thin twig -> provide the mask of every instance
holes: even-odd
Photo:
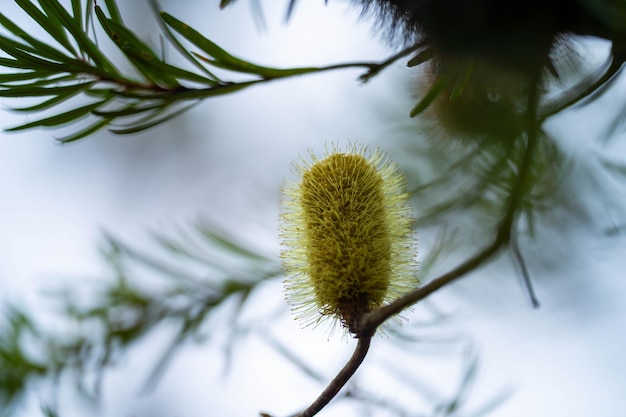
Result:
[[[536,296],[530,275],[524,259],[520,249],[516,234],[515,234],[511,240],[510,246],[512,254],[514,261],[519,266],[523,281],[526,287],[529,298],[533,308],[539,308],[540,304]]]
[[[359,322],[357,328],[361,334],[365,335],[374,333],[379,326],[390,317],[399,313],[406,308],[416,303],[446,285],[463,276],[469,272],[479,267],[492,258],[506,244],[498,237],[490,246],[449,272],[432,281],[426,285],[411,292],[389,304],[364,315]]]
[[[616,79],[616,75],[621,71],[624,64],[624,60],[620,53],[616,55],[613,50],[612,55],[608,57],[606,61],[580,82],[566,91],[559,97],[553,101],[545,103],[538,112],[538,120],[541,122],[554,115],[580,102],[604,91],[601,87],[606,84]]]
[[[517,179],[513,185],[507,206],[496,232],[496,236],[493,242],[481,251],[449,272],[435,279],[426,285],[411,292],[387,305],[365,314],[358,320],[352,330],[359,339],[355,352],[348,362],[317,399],[307,409],[293,417],[312,417],[327,405],[354,374],[366,356],[371,339],[379,326],[389,318],[421,300],[448,284],[462,277],[490,261],[502,250],[510,245],[513,231],[516,226],[524,196],[527,195],[528,177],[531,171],[531,164],[539,134],[540,122],[538,115],[539,88],[541,75],[538,71],[534,80],[533,87],[529,93],[527,112],[526,148]]]
[[[406,56],[424,46],[427,42],[422,41],[404,49],[393,55],[384,61],[370,67],[370,70],[366,73],[360,76],[359,79],[364,83],[368,81],[390,65],[396,61]]]
[[[432,281],[428,284],[411,292],[389,304],[362,316],[356,327],[360,335],[372,335],[380,325],[390,317],[399,313],[406,308],[416,303],[446,285],[465,275],[469,272],[481,266],[497,254],[502,249],[510,244],[512,230],[515,226],[519,213],[519,208],[525,193],[526,184],[529,173],[535,146],[538,139],[539,123],[537,116],[537,111],[539,95],[539,75],[538,73],[528,98],[527,119],[528,124],[526,149],[517,179],[513,186],[507,208],[498,228],[495,240],[490,245],[474,256],[451,271]]]
[[[164,87],[154,84],[146,84],[125,79],[112,77],[99,73],[97,68],[90,67],[91,73],[98,82],[109,82],[117,85],[122,88],[115,93],[130,98],[166,98],[171,100],[180,99],[202,99],[231,93],[258,84],[315,73],[320,73],[344,69],[365,68],[366,72],[359,76],[359,80],[365,83],[399,59],[422,47],[422,42],[406,48],[382,61],[357,61],[318,67],[291,68],[272,76],[264,76],[251,80],[236,82],[223,81],[218,84],[202,88],[189,88],[182,86],[171,88]]]
[[[354,374],[363,361],[369,349],[371,337],[359,337],[356,348],[352,356],[343,368],[314,402],[310,406],[300,413],[293,417],[312,417],[320,411],[337,395],[340,390]]]

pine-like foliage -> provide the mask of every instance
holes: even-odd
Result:
[[[193,28],[151,3],[167,49],[157,50],[139,37],[124,21],[115,0],[72,0],[67,7],[57,0],[14,0],[24,14],[49,36],[37,38],[14,23],[13,17],[0,13],[0,97],[35,100],[33,104],[10,109],[26,115],[43,114],[6,131],[17,132],[34,128],[67,128],[72,131],[57,139],[64,143],[85,138],[104,128],[116,134],[132,134],[164,123],[206,99],[231,94],[278,79],[360,67],[364,83],[398,61],[406,60],[408,71],[415,71],[419,93],[414,106],[406,108],[406,116],[420,121],[419,129],[409,132],[407,159],[399,164],[408,179],[410,199],[418,214],[413,227],[443,231],[434,247],[428,248],[419,268],[423,286],[416,289],[417,276],[387,297],[388,275],[394,275],[385,253],[403,250],[384,247],[377,254],[385,281],[364,295],[351,290],[351,300],[367,299],[358,310],[348,311],[330,295],[311,286],[306,314],[333,313],[354,333],[368,339],[385,322],[446,285],[491,262],[502,253],[512,254],[534,305],[538,305],[518,240],[520,218],[524,220],[531,237],[535,220],[546,210],[560,205],[555,192],[567,172],[568,160],[554,139],[543,129],[545,120],[573,106],[592,101],[613,84],[626,58],[626,5],[610,0],[493,1],[489,0],[352,1],[367,15],[375,15],[383,35],[399,51],[381,62],[367,61],[297,68],[275,68],[254,64],[222,48]],[[273,314],[240,323],[239,318],[248,300],[264,286],[283,280],[280,260],[251,247],[213,225],[199,223],[173,237],[156,233],[157,248],[146,252],[107,236],[103,252],[113,278],[91,298],[95,302],[83,304],[75,289],[57,294],[63,308],[61,316],[76,333],[61,335],[41,325],[17,305],[7,307],[0,328],[0,417],[10,416],[23,399],[29,385],[73,374],[79,392],[97,399],[104,372],[154,329],[167,323],[175,333],[148,382],[153,384],[182,343],[220,330],[230,335],[225,358],[230,359],[232,343],[256,329],[263,341],[313,379],[326,383],[324,378],[268,331],[273,320],[286,312],[281,303]],[[572,46],[580,35],[599,37],[613,42],[606,62],[571,84],[563,81],[580,62]],[[365,158],[330,163],[344,168],[329,178],[322,165],[314,165],[317,188],[309,200],[317,203],[325,188],[338,185],[332,201],[313,209],[329,208],[354,178],[348,178],[363,164],[365,176],[377,172]],[[473,353],[464,359],[462,382],[453,397],[438,398],[432,405],[433,415],[453,415],[461,406],[476,374],[477,360]],[[336,398],[358,401],[396,415],[416,414],[356,386]],[[440,254],[462,241],[471,241],[472,254],[440,276],[429,275]],[[423,342],[420,325],[388,330],[390,340],[412,347]],[[341,386],[332,384],[304,415],[313,415],[336,395]],[[104,44],[117,48],[130,66],[128,74],[104,52]],[[347,382],[366,355],[368,344],[355,365],[348,364],[340,384]],[[185,65],[175,65],[164,58],[171,48],[184,58]],[[501,392],[483,408],[485,414],[507,397]],[[319,232],[312,248],[323,253],[328,246]],[[368,230],[358,230],[359,247],[375,235]],[[412,377],[397,369],[389,373],[401,383]],[[607,169],[624,176],[625,167],[607,162]],[[42,404],[42,415],[55,416],[54,406]],[[288,3],[287,17],[297,12],[297,0]],[[299,188],[291,197],[300,204],[306,197]],[[347,258],[352,268],[367,257]],[[411,220],[405,220],[402,235],[409,236]],[[299,224],[290,229],[291,236],[302,236]],[[493,24],[502,14],[494,11],[510,10],[503,21]],[[235,0],[222,0],[219,7],[229,7]],[[322,217],[311,229],[326,223]],[[435,401],[429,392],[424,401]],[[414,271],[412,264],[400,271]]]

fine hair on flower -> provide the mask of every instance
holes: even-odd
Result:
[[[355,325],[361,316],[398,298],[418,285],[413,209],[408,200],[405,177],[399,172],[396,164],[381,150],[370,151],[365,145],[351,143],[342,148],[335,144],[327,147],[323,159],[310,152],[309,161],[303,159],[293,164],[297,180],[287,181],[283,189],[281,207],[281,256],[286,277],[285,284],[286,297],[297,319],[302,320],[304,325],[316,324],[331,318],[334,326],[338,323],[349,332],[355,333]]]

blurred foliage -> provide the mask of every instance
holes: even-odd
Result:
[[[78,126],[84,118],[89,123],[59,140],[66,142],[84,138],[105,127],[118,134],[130,134],[159,125],[205,99],[230,94],[272,80],[345,68],[364,68],[360,81],[366,81],[397,61],[407,57],[409,67],[419,67],[420,94],[409,116],[420,117],[421,127],[407,146],[411,160],[402,164],[412,185],[411,192],[419,215],[416,227],[450,228],[452,233],[441,235],[422,261],[422,275],[428,279],[438,258],[459,236],[470,237],[475,247],[486,245],[496,234],[501,250],[511,252],[527,285],[531,299],[536,305],[525,263],[516,241],[518,220],[523,217],[532,235],[535,218],[556,205],[554,194],[570,165],[556,141],[543,130],[544,121],[565,109],[590,102],[611,87],[625,60],[626,6],[609,0],[576,0],[575,5],[596,17],[575,31],[559,29],[550,50],[541,49],[540,67],[524,66],[520,71],[502,68],[479,53],[453,53],[459,49],[440,42],[436,36],[409,39],[398,51],[383,62],[358,62],[319,67],[280,69],[253,64],[222,49],[196,30],[151,3],[166,39],[186,60],[189,68],[173,65],[126,26],[115,0],[105,0],[102,6],[92,1],[72,0],[69,9],[56,0],[14,0],[17,4],[51,39],[37,39],[0,12],[0,24],[6,33],[0,36],[0,65],[11,72],[0,73],[0,97],[37,99],[36,104],[11,109],[26,114],[52,111],[49,115],[6,130],[17,131],[42,127]],[[155,383],[179,347],[188,340],[209,338],[220,327],[234,339],[255,327],[265,342],[312,379],[325,383],[323,375],[270,333],[263,322],[243,323],[237,321],[251,296],[264,283],[281,278],[280,259],[253,248],[213,226],[201,222],[173,237],[156,232],[154,250],[140,250],[109,236],[102,251],[111,268],[112,278],[84,298],[77,287],[54,295],[63,301],[59,316],[65,328],[55,331],[36,322],[35,315],[15,305],[5,307],[0,333],[0,416],[10,416],[30,388],[42,381],[72,374],[78,391],[96,400],[104,372],[115,365],[124,353],[157,329],[165,328],[174,335],[148,379],[148,387]],[[399,385],[408,378],[416,395],[432,400],[431,416],[459,416],[477,374],[478,360],[474,349],[462,349],[464,370],[456,393],[450,397],[428,391],[427,385],[387,363],[380,367],[395,374]],[[585,31],[613,42],[605,63],[576,78],[580,61],[568,46],[573,37]],[[364,404],[400,416],[415,415],[414,409],[382,398],[353,381],[339,398]],[[391,341],[412,351],[429,340],[420,333],[441,320],[435,313],[433,321],[387,331]],[[134,74],[124,74],[104,52],[95,34],[102,32],[134,68]],[[393,7],[428,2],[362,1],[368,7],[376,3],[392,5],[383,10],[384,20],[399,13]],[[471,415],[486,415],[508,397],[506,389]],[[620,162],[604,161],[608,168],[622,176],[626,170]],[[441,344],[467,347],[467,342],[451,338]],[[57,415],[53,405],[43,405],[42,415]],[[219,70],[245,81],[226,80],[216,74]],[[459,233],[461,221],[469,220],[471,232]],[[389,26],[405,28],[411,23],[404,21]],[[227,7],[236,1],[222,0],[219,7]],[[289,1],[288,17],[297,3]],[[622,121],[617,121],[609,130],[617,129]]]
[[[157,384],[171,359],[187,341],[209,342],[221,331],[226,332],[229,343],[225,352],[226,366],[234,343],[249,332],[253,332],[286,361],[320,384],[324,383],[329,369],[315,369],[286,344],[289,338],[273,335],[271,323],[288,309],[281,303],[266,317],[255,314],[253,319],[239,320],[247,299],[265,282],[283,278],[278,260],[270,257],[205,223],[196,224],[191,234],[179,230],[175,238],[158,233],[154,235],[157,245],[153,251],[138,250],[108,236],[102,251],[116,279],[91,293],[94,302],[86,301],[80,289],[69,288],[58,294],[52,294],[55,304],[61,307],[62,328],[54,331],[36,323],[36,317],[15,307],[5,307],[4,324],[0,331],[0,404],[3,417],[13,415],[33,387],[73,380],[77,392],[97,403],[106,372],[114,369],[129,350],[151,334],[163,328],[173,336],[146,379],[145,389],[150,390]],[[471,391],[479,369],[479,357],[468,337],[450,333],[445,324],[451,319],[426,302],[428,316],[402,327],[391,327],[386,331],[390,344],[397,347],[397,357],[403,355],[409,358],[419,352],[430,355],[444,356],[458,365],[461,378],[453,395],[431,388],[416,375],[410,375],[393,360],[391,364],[383,357],[373,364],[399,386],[408,385],[414,396],[429,404],[431,417],[465,415],[464,403]],[[367,387],[367,383],[356,377],[337,399],[370,411],[376,409],[389,411],[398,416],[414,415],[411,406],[383,396]],[[507,388],[496,393],[471,416],[486,414],[507,398],[512,392]],[[61,417],[53,405],[56,399],[40,396],[42,415]]]
[[[525,95],[516,93],[529,80],[516,76],[495,81],[492,64],[469,56],[450,54],[441,50],[436,41],[428,37],[418,40],[383,62],[356,62],[317,67],[280,69],[257,65],[232,55],[194,29],[167,12],[160,12],[155,0],[151,3],[167,42],[189,63],[189,69],[166,62],[166,50],[157,51],[126,26],[115,0],[105,0],[107,13],[92,0],[71,0],[71,12],[57,0],[15,0],[19,6],[51,39],[38,39],[17,26],[10,17],[0,13],[0,24],[8,34],[0,36],[0,49],[6,56],[0,58],[0,66],[13,72],[0,73],[0,97],[18,98],[31,97],[38,100],[35,104],[12,108],[15,112],[39,113],[67,106],[71,108],[5,130],[20,131],[33,128],[59,128],[66,125],[80,125],[81,129],[58,139],[63,142],[81,139],[107,127],[113,133],[128,134],[151,128],[176,116],[204,99],[234,93],[255,85],[278,79],[345,68],[366,68],[360,79],[365,82],[393,63],[411,53],[416,53],[406,64],[410,67],[432,62],[427,91],[410,112],[413,118],[431,107],[442,95],[447,98],[444,108],[475,112],[468,115],[453,114],[451,122],[482,120],[480,111],[486,105],[491,107],[487,110],[505,125],[514,124],[519,112],[519,100]],[[604,87],[619,70],[624,57],[620,48],[626,36],[621,27],[603,32],[609,39],[620,38],[613,46],[612,58],[608,67],[583,80],[542,112],[544,118],[577,102]],[[134,74],[125,74],[108,58],[96,35],[101,30],[134,68]],[[542,65],[557,80],[563,71],[556,57],[548,55]],[[216,69],[250,77],[243,81],[224,80],[216,75]],[[483,102],[487,94],[503,96],[499,103]],[[219,7],[226,7],[234,2],[224,0]],[[289,3],[288,16],[297,2]],[[595,8],[601,12],[615,7]],[[83,119],[92,120],[83,126]]]
[[[418,226],[444,221],[449,221],[451,216],[457,215],[459,210],[476,212],[493,227],[499,220],[516,179],[520,172],[526,153],[524,141],[517,140],[505,141],[487,138],[464,146],[430,147],[424,143],[419,151],[428,155],[411,169],[424,181],[411,191],[418,206],[419,216],[417,220]],[[537,147],[532,150],[530,173],[524,185],[523,198],[518,208],[520,214],[526,214],[532,224],[533,217],[542,207],[550,206],[549,201],[560,181],[566,165],[564,158],[557,146],[548,136],[542,134]]]
[[[158,243],[157,256],[140,252],[111,237],[107,238],[103,251],[115,278],[91,294],[95,302],[89,303],[79,289],[67,289],[53,296],[55,300],[62,300],[60,316],[64,327],[57,332],[49,331],[36,324],[33,317],[15,306],[5,308],[4,326],[0,331],[0,408],[10,415],[13,404],[18,404],[28,385],[44,378],[58,379],[62,375],[74,375],[78,391],[94,399],[98,397],[104,371],[115,366],[120,356],[129,348],[154,331],[165,326],[174,336],[147,382],[148,386],[154,384],[179,346],[189,339],[203,340],[216,332],[218,325],[213,325],[210,332],[205,327],[208,319],[218,311],[230,310],[231,320],[223,320],[223,328],[233,333],[238,331],[236,324],[237,318],[249,295],[263,282],[281,276],[280,263],[256,250],[252,249],[201,221],[195,227],[193,236],[186,235],[176,239],[155,234]],[[144,275],[148,277],[142,285],[140,277]]]
[[[237,92],[257,84],[283,78],[344,68],[367,68],[361,79],[365,81],[392,62],[359,62],[320,67],[280,69],[257,65],[230,54],[197,31],[166,12],[158,12],[157,2],[152,2],[153,10],[159,18],[165,38],[186,60],[193,70],[170,64],[164,59],[166,50],[158,51],[151,47],[125,25],[115,0],[104,0],[108,14],[92,0],[88,0],[84,11],[83,0],[71,0],[71,13],[56,0],[15,0],[21,9],[53,39],[39,40],[16,25],[11,19],[0,12],[0,24],[9,34],[0,36],[0,49],[7,55],[0,58],[0,66],[15,72],[0,73],[0,97],[20,98],[29,97],[40,99],[36,104],[11,109],[18,112],[33,113],[59,108],[64,103],[71,103],[71,109],[6,129],[12,132],[35,128],[57,128],[68,124],[75,125],[83,118],[96,119],[78,131],[57,139],[64,143],[84,138],[105,127],[116,134],[131,134],[153,127],[170,119],[205,99]],[[132,66],[136,74],[125,74],[109,59],[96,39],[96,23]],[[214,73],[216,68],[248,77],[243,81],[223,80]]]

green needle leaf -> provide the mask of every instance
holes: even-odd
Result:
[[[28,0],[14,0],[18,5],[34,20],[61,45],[74,55],[78,54],[70,42],[65,31],[60,23],[58,19],[48,16]],[[43,2],[40,0],[40,4]]]
[[[446,84],[442,79],[437,79],[429,91],[417,104],[410,112],[410,117],[414,117],[426,110],[445,88]]]
[[[177,83],[176,78],[183,79],[203,84],[207,84],[213,86],[218,85],[215,81],[204,76],[167,64],[153,56],[146,55],[132,48],[125,48],[125,52],[134,57],[135,59],[158,73],[171,75],[170,83]]]
[[[35,112],[48,109],[69,99],[75,96],[81,92],[83,89],[82,87],[74,92],[70,92],[56,96],[37,104],[31,106],[16,108],[10,108],[11,111],[22,112]]]
[[[220,5],[220,9],[224,9],[234,3],[237,0],[221,0]]]
[[[149,80],[158,85],[170,88],[180,86],[176,78],[167,73],[155,71],[151,65],[146,65],[146,62],[153,61],[159,61],[158,56],[142,41],[131,31],[124,26],[105,16],[101,8],[96,7],[96,14],[103,28],[109,37],[126,56],[133,65]]]
[[[98,47],[86,34],[81,23],[71,16],[63,6],[56,0],[38,0],[49,14],[56,16],[63,26],[72,36],[82,51],[86,53],[102,71],[120,78],[118,71],[108,58],[100,51]]]
[[[84,32],[83,17],[82,4],[82,0],[72,0],[72,7],[73,17],[75,21],[77,26]]]
[[[173,33],[169,26],[164,23],[163,19],[160,19],[159,22],[161,29],[168,39],[181,55],[198,68],[216,84],[218,84],[222,81],[210,71],[191,53],[185,48]],[[155,15],[159,16],[158,5],[156,0],[150,0],[150,3]]]
[[[260,82],[260,80],[255,80],[251,81],[238,83],[225,84],[213,87],[201,89],[188,89],[182,88],[176,91],[160,93],[133,91],[122,91],[116,93],[120,96],[139,99],[156,98],[167,99],[171,101],[182,100],[194,100],[230,94],[244,89]]]
[[[311,67],[293,68],[281,69],[261,66],[254,64],[235,58],[238,61],[225,62],[212,60],[194,53],[197,57],[206,62],[211,64],[216,67],[242,73],[248,73],[257,75],[265,79],[273,79],[289,77],[299,75],[324,71],[329,68]]]
[[[139,114],[141,113],[158,109],[166,105],[162,102],[147,106],[138,107],[138,103],[132,103],[120,109],[114,110],[94,110],[92,113],[97,116],[104,117],[112,118],[125,117]]]
[[[207,54],[216,60],[225,61],[223,62],[239,61],[216,44],[203,36],[203,35],[183,22],[177,19],[171,15],[165,12],[161,12],[161,17],[163,21],[186,39]]]
[[[103,105],[111,99],[114,96],[112,95],[104,100],[103,100],[80,107],[68,111],[63,113],[17,126],[10,128],[4,130],[7,131],[18,131],[38,127],[50,127],[65,124],[71,122],[88,115],[93,110]]]
[[[4,14],[0,13],[0,24],[12,33],[26,41],[32,48],[31,51],[37,53],[38,55],[62,62],[71,58],[45,43],[38,40],[27,33],[15,24],[11,19],[7,18]]]
[[[239,72],[255,74],[267,79],[285,77],[320,71],[320,68],[310,67],[287,69],[280,69],[256,65],[236,57],[230,54],[213,42],[206,38],[196,30],[166,12],[161,12],[161,16],[164,22],[190,42],[199,48],[211,58],[208,58],[194,53],[197,57],[212,65],[229,70]]]
[[[473,65],[470,64],[466,66],[461,77],[455,84],[449,97],[450,101],[456,100],[463,92],[468,83],[470,78],[473,71]]]
[[[110,124],[112,120],[108,118],[103,119],[93,124],[80,131],[70,135],[56,139],[60,142],[66,143],[78,140],[90,135],[103,128]]]
[[[258,261],[268,261],[267,257],[263,256],[257,252],[252,250],[241,243],[236,241],[232,238],[221,232],[213,226],[203,221],[197,223],[196,226],[197,230],[208,240],[219,247],[223,248],[225,252],[234,253],[242,257]]]
[[[37,57],[31,54],[35,50],[28,45],[24,45],[10,39],[0,36],[0,49],[12,56],[16,59],[15,65],[12,66],[27,69],[42,69],[54,72],[66,72],[70,68],[67,63],[63,64],[53,61]]]
[[[86,83],[81,83],[73,85],[52,87],[34,87],[30,85],[24,86],[17,86],[2,90],[0,90],[0,97],[27,97],[50,96],[56,96],[60,95],[71,94],[77,91],[84,90],[93,84],[93,82]]]
[[[130,134],[139,132],[148,129],[172,119],[176,117],[190,108],[197,103],[193,103],[182,108],[177,111],[170,113],[158,119],[155,119],[156,115],[160,113],[165,110],[165,107],[149,117],[149,122],[132,126],[128,128],[120,129],[110,129],[111,132],[117,134]]]
[[[17,81],[23,81],[27,80],[38,79],[53,75],[54,73],[49,72],[37,71],[27,71],[29,72],[10,73],[6,73],[0,74],[0,84],[9,83]]]
[[[117,23],[121,25],[125,25],[122,19],[120,11],[115,0],[105,0],[105,4],[110,15],[112,20]]]
[[[18,68],[31,70],[34,69],[17,60],[13,59],[0,57],[0,66],[10,68]],[[0,49],[2,49],[1,46]]]
[[[62,74],[51,74],[36,80],[34,80],[28,83],[16,85],[2,85],[2,87],[10,88],[33,87],[43,87],[50,86],[50,88],[61,87],[67,87],[73,85],[81,84],[91,82],[87,80],[82,80],[75,75],[71,74]]]
[[[429,60],[434,57],[434,48],[430,47],[428,47],[418,53],[406,63],[408,67],[413,67],[421,64]]]

